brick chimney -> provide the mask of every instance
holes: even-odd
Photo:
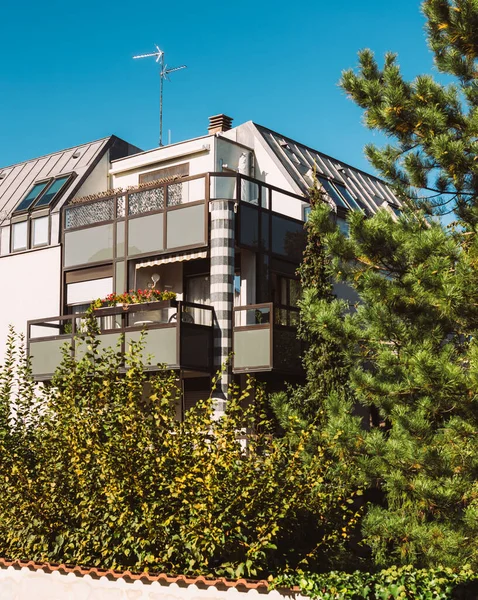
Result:
[[[209,117],[209,121],[208,134],[212,135],[213,134],[227,131],[231,129],[233,119],[223,114],[213,116]]]

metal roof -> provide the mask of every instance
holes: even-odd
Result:
[[[348,192],[365,208],[366,212],[374,213],[387,202],[397,206],[401,206],[400,202],[385,182],[376,177],[293,140],[262,126],[254,124],[261,135],[299,189],[306,195],[313,183],[314,169],[318,178],[322,177],[345,186]]]
[[[57,210],[76,192],[107,149],[117,140],[126,144],[114,135],[102,139],[57,152],[10,166],[0,168],[0,224],[10,218],[11,213],[22,199],[28,192],[36,181],[71,173],[76,174],[55,208]]]

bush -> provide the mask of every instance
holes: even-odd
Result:
[[[458,572],[443,568],[429,569],[416,569],[411,566],[393,567],[374,574],[357,571],[353,573],[333,572],[322,574],[302,574],[284,575],[271,582],[271,587],[284,587],[299,586],[303,594],[317,600],[344,600],[351,599],[385,600],[398,598],[409,599],[430,600],[473,599],[477,597],[477,587],[478,575],[465,566]]]
[[[175,408],[179,395],[174,373],[147,374],[142,356],[143,343],[133,344],[126,358],[127,369],[121,373],[122,355],[110,349],[101,351],[94,336],[85,340],[85,356],[76,363],[66,348],[63,361],[51,384],[35,389],[30,372],[29,361],[12,332],[8,342],[6,363],[0,371],[0,554],[12,558],[82,564],[121,569],[166,571],[170,573],[261,576],[299,565],[325,565],[346,540],[358,517],[352,496],[345,496],[342,483],[329,477],[331,467],[320,448],[312,460],[303,453],[312,429],[304,430],[295,443],[273,437],[272,428],[263,411],[263,391],[250,383],[242,393],[232,390],[226,416],[214,421],[212,399],[206,399],[187,412],[183,422],[176,421]],[[247,449],[238,438],[238,432],[248,432]]]

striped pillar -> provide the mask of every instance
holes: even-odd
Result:
[[[214,335],[214,366],[216,370],[220,369],[228,358],[232,350],[233,304],[234,258],[235,233],[234,228],[234,200],[210,200],[211,226],[210,232],[211,280],[211,303],[215,312]],[[231,381],[232,370],[230,363],[215,391],[216,411],[217,417],[224,412],[228,386]]]

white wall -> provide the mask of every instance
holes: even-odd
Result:
[[[82,185],[75,195],[76,198],[79,198],[108,190],[109,172],[109,152],[106,152],[87,179]]]
[[[57,316],[60,312],[60,246],[36,250],[0,257],[0,278],[1,286],[0,307],[0,363],[3,362],[8,326],[13,325],[17,333],[26,333],[26,322],[32,319]]]
[[[124,188],[138,185],[140,174],[188,162],[190,176],[214,170],[214,137],[210,136],[159,148],[114,161],[110,169],[111,183],[111,188]]]
[[[267,593],[260,593],[255,589],[240,591],[235,587],[231,587],[226,590],[220,590],[213,586],[202,589],[193,584],[185,587],[172,583],[168,585],[162,585],[157,581],[149,583],[138,580],[133,582],[122,579],[112,581],[104,577],[95,580],[89,575],[77,576],[73,573],[64,574],[57,571],[46,573],[42,571],[31,571],[25,567],[16,571],[13,567],[0,569],[0,596],[2,600],[139,600],[259,600],[263,598],[270,600],[279,600],[286,599],[305,600],[306,597],[292,594],[284,595],[275,590]]]
[[[276,157],[252,122],[247,122],[221,135],[228,138],[250,147],[254,150],[255,169],[253,174],[254,178],[292,193],[301,195],[300,191],[279,161]],[[303,209],[304,203],[299,200],[278,193],[274,193],[272,209],[276,212],[287,215],[300,220],[303,219]]]

